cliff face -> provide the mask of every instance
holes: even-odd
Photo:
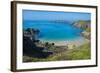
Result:
[[[90,28],[90,21],[86,21],[80,20],[76,22],[75,21],[74,26],[75,26],[84,30],[85,29]]]
[[[91,25],[90,21],[85,21],[81,20],[76,22],[75,21],[74,26],[82,29],[83,29],[83,32],[81,33],[83,37],[88,38],[86,39],[90,39],[90,37],[91,33],[90,35],[91,29]]]
[[[23,54],[24,56],[35,57],[40,58],[44,58],[50,55],[51,54],[53,53],[51,52],[46,52],[42,51],[46,48],[43,47],[40,47],[35,44],[40,41],[36,39],[36,35],[38,35],[39,31],[40,30],[31,29],[33,28],[29,28],[24,30],[23,31]]]

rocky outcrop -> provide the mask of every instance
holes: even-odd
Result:
[[[90,35],[91,30],[90,32],[91,28],[91,26],[90,21],[85,21],[81,20],[76,22],[75,21],[74,26],[82,29],[83,29],[82,33],[81,34],[82,36],[88,39],[90,39],[91,33]]]
[[[85,21],[82,20],[75,22],[73,25],[84,30],[88,28],[90,28],[90,21]]]
[[[82,36],[88,39],[92,38],[89,36],[91,36],[90,32],[84,31],[80,34],[84,35]]]
[[[40,41],[37,39],[36,38],[39,33],[39,30],[37,30],[30,28],[26,28],[28,29],[24,29],[23,32],[23,55],[26,56],[39,58],[43,58],[47,57],[51,54],[53,53],[51,52],[46,52],[42,51],[46,48],[43,47],[40,47],[35,44]]]

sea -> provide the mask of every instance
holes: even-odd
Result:
[[[38,29],[40,31],[38,35],[38,39],[43,41],[46,42],[52,41],[56,42],[61,41],[70,41],[71,39],[71,41],[81,37],[83,36],[80,35],[83,30],[74,26],[72,23],[68,22],[65,22],[61,21],[63,22],[55,21],[42,21],[40,20],[36,21],[24,20],[23,23],[23,28],[25,29],[29,28]]]

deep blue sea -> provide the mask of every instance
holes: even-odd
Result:
[[[66,22],[58,22],[44,21],[25,21],[24,19],[23,23],[23,27],[24,29],[29,28],[39,29],[40,31],[40,35],[39,33],[38,37],[40,40],[49,41],[63,41],[76,39],[80,37],[81,37],[80,34],[82,31],[82,29],[77,28],[71,24]]]

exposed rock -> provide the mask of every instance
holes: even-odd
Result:
[[[35,43],[39,41],[39,40],[36,39],[36,35],[39,33],[39,29],[38,31],[31,28],[27,28],[29,29],[24,30],[23,37],[23,55],[29,56],[32,57],[43,58],[47,57],[51,54],[53,53],[51,52],[46,52],[42,51],[44,50],[44,47],[40,47],[35,44]]]
[[[82,35],[88,39],[90,39],[90,35],[92,34],[88,33],[90,32],[84,31],[83,30]]]
[[[83,29],[83,32],[81,34],[82,36],[88,39],[90,39],[91,33],[90,35],[91,30],[90,32],[91,28],[91,26],[90,21],[85,21],[81,20],[76,22],[75,21],[74,26],[82,29]]]
[[[80,20],[80,21],[75,22],[73,25],[79,28],[83,29],[90,28],[90,21],[84,21]]]

